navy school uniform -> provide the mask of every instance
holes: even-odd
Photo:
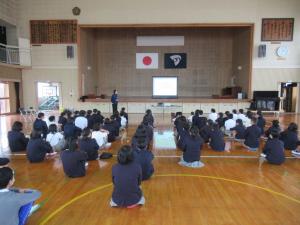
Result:
[[[94,123],[95,125],[94,119],[92,114],[88,119],[88,127],[89,129],[93,129]]]
[[[114,142],[116,138],[115,134],[115,130],[114,126],[110,123],[106,123],[108,124],[104,124],[103,129],[107,130],[108,132],[109,130],[108,138],[108,142]]]
[[[222,118],[218,117],[216,121],[216,122],[219,126],[221,128],[222,126],[223,128],[225,123],[224,118]]]
[[[61,153],[61,158],[63,166],[64,171],[67,176],[72,178],[81,177],[85,176],[86,172],[85,164],[88,157],[86,153],[82,151],[74,151],[66,150]]]
[[[283,163],[285,161],[284,146],[283,142],[277,138],[273,139],[268,139],[263,150],[263,152],[266,156],[266,160],[267,159],[269,163],[279,165]]]
[[[87,159],[88,161],[92,160],[96,160],[98,158],[98,154],[99,146],[96,141],[97,140],[89,138],[87,139],[80,139],[79,142],[79,147],[80,151],[86,152],[88,157]]]
[[[252,148],[258,148],[259,146],[259,142],[261,134],[261,130],[257,125],[253,125],[251,126],[246,128],[245,135],[245,140],[244,144],[249,147]]]
[[[257,121],[257,125],[261,130],[261,134],[264,134],[264,129],[266,124],[266,120],[262,117],[258,117]]]
[[[27,159],[32,163],[38,162],[42,162],[44,160],[47,153],[51,153],[52,152],[52,148],[50,144],[42,139],[43,138],[39,138],[37,139],[30,139],[27,146]]]
[[[235,126],[236,127],[229,129],[232,131],[236,131],[235,139],[245,139],[245,133],[246,129],[245,126],[241,125],[239,125]]]
[[[184,140],[183,149],[183,159],[184,161],[189,163],[190,162],[200,161],[201,149],[204,142],[202,138],[200,136],[195,138],[194,138],[188,134],[185,138]]]
[[[113,120],[111,123],[111,124],[113,128],[113,130],[115,137],[118,137],[119,135],[120,124],[119,123],[117,120]]]
[[[147,150],[134,149],[134,161],[141,166],[142,170],[142,180],[146,180],[150,178],[154,172],[154,168],[152,164],[152,160],[154,159],[153,153]]]
[[[153,115],[145,115],[143,119],[143,121],[148,121],[149,125],[151,125],[153,128],[154,123],[154,119]]]
[[[29,139],[25,137],[24,133],[23,133],[19,131],[9,131],[8,134],[8,139],[9,145],[11,152],[14,152],[25,151],[28,143]]]
[[[203,139],[205,143],[208,143],[209,142],[210,134],[211,130],[212,130],[210,126],[206,125],[200,130],[199,129],[199,133],[200,135]]]
[[[115,164],[112,169],[112,179],[114,186],[112,197],[113,202],[120,206],[124,207],[133,205],[138,203],[143,195],[140,187],[142,179],[142,169],[140,165],[134,162],[125,165],[119,164]]]
[[[76,138],[80,135],[81,131],[81,129],[76,127],[74,123],[66,123],[64,127],[64,135],[65,139],[72,138]]]
[[[280,140],[282,140],[284,144],[284,148],[288,150],[296,150],[299,145],[300,145],[300,141],[299,141],[297,133],[292,131],[286,130],[280,134]]]
[[[223,134],[221,130],[212,130],[210,133],[209,137],[210,139],[210,144],[209,144],[213,150],[218,151],[224,151],[225,149],[224,135]]]
[[[207,122],[207,118],[202,116],[198,117],[200,116],[196,117],[198,116],[194,116],[193,119],[193,125],[197,126],[199,130],[203,128],[206,124]]]
[[[144,126],[146,130],[146,134],[149,141],[152,141],[153,137],[153,128],[152,127],[148,125],[149,126]]]
[[[46,138],[48,131],[48,127],[46,122],[41,119],[37,118],[34,123],[33,126],[34,129],[37,130],[42,131],[43,137],[43,138],[47,139]]]
[[[269,128],[265,133],[266,136],[268,137],[270,135],[273,130],[279,133],[281,132],[281,128],[280,127],[276,127],[273,126],[269,127]]]
[[[189,134],[189,132],[182,127],[181,129],[178,129],[178,133],[177,144],[178,148],[182,149],[183,151],[184,147],[184,143],[185,139]]]
[[[64,127],[67,122],[67,119],[65,117],[61,116],[60,116],[58,120],[58,124],[61,124],[61,130],[64,131]]]

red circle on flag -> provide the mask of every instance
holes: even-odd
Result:
[[[143,59],[143,64],[147,66],[149,66],[152,62],[152,61],[151,57],[147,56],[146,55]]]

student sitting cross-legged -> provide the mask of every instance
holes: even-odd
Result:
[[[30,136],[30,139],[27,146],[27,156],[28,160],[32,163],[43,162],[46,156],[47,155],[51,155],[55,154],[52,149],[51,145],[49,143],[42,139],[41,134],[42,136],[42,132],[39,130],[33,130]]]
[[[39,207],[33,205],[35,200],[39,198],[41,194],[39,191],[31,189],[17,189],[12,187],[15,181],[14,172],[11,168],[7,167],[2,167],[0,170],[0,203],[1,201],[0,208],[0,225],[24,225],[28,217],[34,210]]]
[[[42,133],[44,139],[46,139],[46,138],[48,131],[48,127],[46,122],[44,121],[45,115],[44,113],[40,112],[37,117],[33,124],[33,129],[36,130],[40,130]]]
[[[257,121],[258,120],[254,117],[253,117],[251,122],[252,124],[251,126],[246,128],[245,135],[245,140],[244,145],[247,149],[251,151],[255,151],[258,150],[259,146],[259,142],[261,134],[261,129],[256,125]]]
[[[152,152],[147,149],[147,142],[145,138],[141,138],[137,140],[137,144],[136,148],[133,149],[134,153],[134,158],[135,162],[139,164],[141,166],[142,170],[142,180],[146,180],[150,178],[154,172],[154,168],[152,164],[152,160],[154,159]]]
[[[142,180],[142,170],[141,166],[134,161],[134,154],[130,146],[126,145],[122,146],[118,153],[117,159],[118,163],[113,166],[112,171],[112,179],[114,187],[110,204],[111,207],[123,207],[132,208],[136,206],[145,204],[145,199],[143,195],[142,191],[140,187]]]
[[[25,137],[24,133],[22,132],[23,126],[23,125],[21,122],[17,121],[15,121],[12,127],[12,130],[8,132],[8,139],[9,145],[11,152],[14,152],[25,151],[28,143],[29,139]]]
[[[298,125],[295,123],[290,123],[287,129],[280,134],[280,141],[281,139],[284,143],[284,148],[287,150],[291,150],[293,154],[294,154],[298,155],[296,154],[300,151],[298,150],[297,149],[300,144],[300,141],[298,137]]]
[[[61,133],[57,131],[57,125],[55,124],[51,124],[49,127],[49,133],[47,135],[46,140],[51,146],[54,151],[60,151],[64,149],[65,145],[65,141],[64,137]]]
[[[279,139],[279,132],[276,130],[272,130],[266,143],[263,150],[263,153],[260,155],[266,158],[269,163],[279,165],[283,163],[285,161],[284,146],[283,142],[280,140]]]
[[[79,150],[78,149],[77,139],[70,139],[66,142],[68,142],[68,146],[66,150],[61,153],[61,158],[63,166],[64,171],[67,176],[71,178],[81,177],[85,176],[86,172],[86,162],[88,158],[87,153]]]
[[[243,126],[243,121],[241,119],[237,119],[236,122],[236,126],[230,129],[230,130],[234,132],[234,137],[236,141],[240,142],[244,140],[245,138],[245,131],[246,129],[244,125]]]
[[[86,159],[89,161],[98,159],[98,154],[99,146],[94,138],[92,138],[92,136],[91,132],[89,128],[84,128],[86,129],[83,129],[81,138],[79,141],[79,149],[87,154],[88,158]]]
[[[218,124],[213,124],[212,129],[209,136],[210,140],[209,144],[212,149],[216,151],[224,151],[225,149],[225,144],[223,132],[220,130]]]
[[[183,142],[183,154],[180,161],[179,160],[179,165],[195,168],[199,168],[204,166],[204,165],[200,160],[201,150],[204,143],[204,141],[199,134],[199,130],[196,126],[192,126],[189,131],[189,133],[185,138]]]
[[[92,138],[94,138],[99,146],[100,149],[107,148],[109,148],[111,145],[111,143],[108,143],[108,139],[109,131],[102,129],[101,128],[99,123],[95,123],[93,129],[92,134]]]

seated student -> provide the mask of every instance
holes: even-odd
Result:
[[[252,112],[251,111],[247,111],[246,116],[243,121],[243,123],[246,128],[251,126],[252,124],[251,125],[251,120],[253,116]]]
[[[36,119],[33,124],[33,129],[36,130],[40,130],[42,133],[44,139],[46,138],[48,131],[48,127],[46,122],[44,121],[45,115],[44,113],[40,112],[39,114],[38,112],[38,117]]]
[[[48,120],[46,122],[49,130],[49,126],[52,124],[55,124],[56,126],[55,117],[56,116],[51,115],[53,116],[49,116]]]
[[[92,114],[92,110],[87,110],[86,114],[86,118],[89,119],[90,118]]]
[[[66,124],[64,126],[64,134],[63,132],[65,140],[69,139],[70,138],[77,138],[81,133],[81,129],[76,127],[74,123],[74,119],[71,117],[69,117]]]
[[[65,140],[63,135],[59,132],[57,132],[57,128],[56,124],[51,124],[49,127],[49,132],[46,138],[46,140],[51,146],[54,151],[62,151],[65,146]]]
[[[95,123],[93,128],[92,135],[91,137],[96,140],[97,143],[99,147],[99,149],[101,149],[105,148],[110,147],[111,144],[108,143],[108,139],[109,131],[102,129],[101,128],[99,123]]]
[[[143,125],[139,125],[133,137],[132,136],[131,144],[132,148],[136,148],[137,147],[137,143],[138,139],[142,138],[146,139],[147,143],[147,147],[148,146],[150,142],[149,141],[148,139],[146,130],[144,126]]]
[[[43,162],[46,156],[47,155],[51,155],[54,153],[50,144],[41,138],[41,131],[39,130],[33,130],[30,136],[30,139],[27,146],[27,156],[28,160],[32,163]]]
[[[79,113],[79,116],[77,116],[74,122],[74,123],[76,127],[81,129],[82,130],[88,126],[88,121],[86,117],[85,116],[86,112],[83,110],[82,109]]]
[[[125,107],[122,107],[120,112],[120,116],[122,114],[126,119],[128,125],[128,115],[125,110]]]
[[[237,110],[235,109],[232,110],[233,120],[235,120],[235,122],[238,118]]]
[[[218,117],[216,121],[216,123],[220,126],[218,127],[223,128],[225,124],[224,119],[224,114],[221,112],[218,113]]]
[[[216,151],[224,151],[225,149],[225,145],[224,136],[222,132],[219,128],[218,124],[213,124],[212,129],[209,136],[210,141],[209,144],[212,149]]]
[[[116,134],[115,129],[115,128],[111,122],[109,118],[107,118],[104,120],[104,124],[102,128],[102,129],[107,130],[109,132],[108,137],[108,142],[114,142],[116,139],[115,132]]]
[[[87,160],[89,161],[98,159],[98,154],[99,146],[97,142],[92,136],[91,132],[89,128],[84,128],[86,129],[83,129],[81,138],[79,141],[79,150],[86,153],[88,157]]]
[[[237,114],[237,119],[241,119],[244,123],[244,121],[246,117],[244,114],[244,110],[243,109],[239,109],[238,116]]]
[[[85,176],[86,172],[86,162],[88,158],[88,157],[87,153],[82,151],[78,150],[77,140],[75,139],[69,139],[68,141],[68,145],[67,150],[63,151],[61,154],[61,158],[63,166],[64,171],[67,176],[71,178],[81,177]]]
[[[78,117],[80,116],[80,112],[77,110],[72,113],[72,118],[73,116],[74,120]]]
[[[134,155],[132,150],[130,146],[126,145],[122,146],[118,153],[117,159],[118,163],[113,166],[112,171],[112,180],[114,186],[112,196],[110,203],[111,207],[123,207],[132,208],[136,206],[145,204],[145,199],[143,195],[142,191],[140,187],[142,180],[142,169],[140,165],[134,162]]]
[[[300,144],[300,142],[298,138],[298,125],[295,123],[290,123],[288,127],[285,131],[281,132],[280,136],[280,140],[282,140],[284,144],[284,148],[288,150],[297,151],[297,148]]]
[[[194,115],[194,112],[191,112],[189,118],[188,116],[188,121],[191,125],[192,124]]]
[[[207,122],[205,126],[200,129],[199,128],[199,133],[202,138],[206,144],[207,143],[209,142],[210,135],[212,128],[212,127],[214,123],[212,120],[207,120]]]
[[[124,113],[122,112],[120,113],[121,123],[121,128],[126,128],[128,124],[127,121],[127,120]]]
[[[203,115],[203,111],[201,110],[196,110],[195,112],[195,116],[193,118],[193,126],[197,126],[200,131],[204,126],[205,126],[207,122],[207,118]]]
[[[37,206],[33,206],[35,200],[36,200],[42,195],[39,191],[31,189],[22,189],[12,188],[15,181],[14,172],[11,168],[7,167],[2,167],[4,168],[0,168],[0,203],[1,201],[0,208],[0,225],[24,225],[30,213],[32,213],[35,207],[36,210]]]
[[[28,143],[29,139],[25,137],[24,133],[22,132],[23,126],[22,122],[16,121],[13,123],[12,130],[8,132],[8,139],[9,145],[11,152],[14,152],[25,151]]]
[[[10,162],[11,161],[7,158],[2,158],[1,156],[0,161],[0,168],[7,167]]]
[[[253,151],[257,151],[259,147],[259,140],[261,133],[261,129],[256,125],[257,121],[257,118],[253,117],[252,120],[252,124],[251,126],[246,128],[246,130],[244,134],[245,136],[245,140],[244,145],[248,150]]]
[[[144,120],[142,124],[144,127],[145,128],[148,142],[151,142],[153,139],[153,132],[154,134],[153,129],[153,128],[150,124],[149,126],[149,122],[145,120]]]
[[[272,130],[266,143],[264,147],[262,156],[266,158],[269,163],[273,164],[280,165],[285,161],[284,146],[283,142],[280,140],[279,139],[279,132],[276,130]]]
[[[213,121],[214,122],[217,120],[218,116],[218,114],[217,114],[215,109],[213,107],[211,110],[211,113],[209,113],[208,118],[209,119]]]
[[[183,154],[180,161],[179,160],[179,165],[195,168],[199,168],[204,166],[204,165],[200,160],[201,150],[204,143],[204,142],[200,135],[199,136],[199,131],[197,127],[193,126],[189,129],[189,133],[185,138],[183,144]]]
[[[61,131],[64,131],[64,127],[67,122],[67,112],[66,110],[62,112],[59,117],[58,122],[58,123],[60,126]]]
[[[236,122],[236,126],[230,129],[232,132],[233,130],[235,134],[234,135],[235,140],[240,141],[244,140],[245,138],[245,131],[246,129],[241,119],[237,119]]]
[[[269,136],[273,129],[274,130],[275,130],[280,133],[281,131],[280,125],[278,120],[273,120],[272,123],[271,127],[268,128],[265,132],[265,136],[268,137],[269,137]]]
[[[114,129],[114,132],[113,130],[115,137],[119,137],[120,131],[119,133],[121,125],[120,119],[118,115],[113,115],[109,118],[111,119],[111,123]]]
[[[233,116],[234,115],[230,114],[229,113],[228,118],[225,122],[224,127],[225,125],[225,134],[230,136],[231,134],[231,128],[234,128],[236,126],[236,122],[237,121],[233,120]]]
[[[142,169],[142,180],[146,180],[150,178],[154,172],[154,168],[152,164],[152,160],[154,159],[152,152],[147,149],[147,144],[146,139],[142,138],[139,138],[137,142],[137,147],[133,149],[134,153],[134,161],[140,165]]]
[[[185,117],[182,117],[179,121],[176,127],[177,131],[177,135],[176,139],[177,147],[183,151],[184,145],[185,138],[189,135],[190,126]]]
[[[154,118],[152,114],[152,111],[149,109],[147,109],[145,114],[143,118],[143,122],[144,120],[148,121],[149,125],[153,127],[154,127]]]
[[[265,125],[266,125],[266,121],[263,116],[262,112],[259,110],[257,112],[258,117],[257,120],[257,125],[261,130],[261,135],[265,134],[264,133]]]

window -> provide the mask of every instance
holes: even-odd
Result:
[[[0,82],[0,114],[10,113],[8,112],[10,112],[10,108],[9,91],[9,85],[8,83]]]

